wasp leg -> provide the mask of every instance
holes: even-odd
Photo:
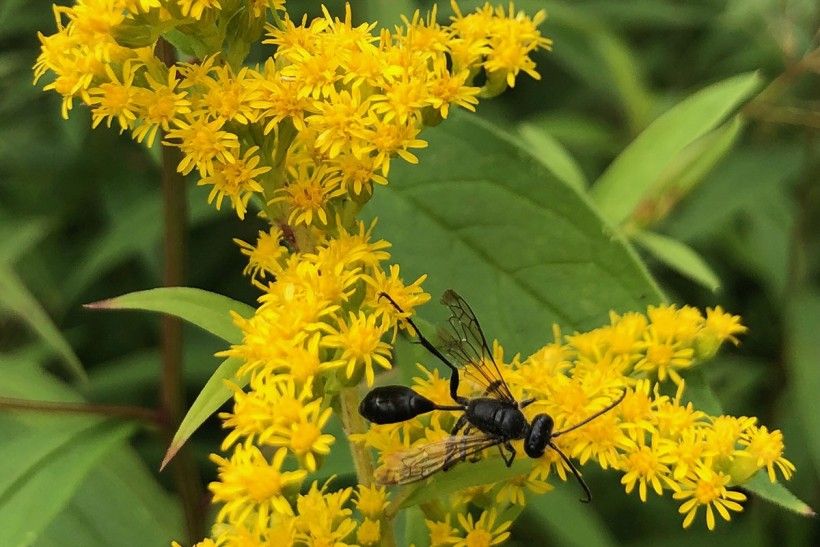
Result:
[[[458,370],[422,333],[413,320],[408,317],[404,319],[414,330],[420,344],[441,361],[451,370],[450,383],[450,394],[452,399],[457,403],[461,405],[466,405],[468,401],[467,398],[458,395],[458,389],[460,380]],[[400,314],[405,312],[393,299],[390,295],[385,292],[381,292],[379,297],[385,297]]]
[[[466,414],[459,417],[451,431],[451,435],[455,435],[465,427],[468,423],[467,419]]]
[[[499,445],[499,450],[504,461],[506,466],[510,468],[516,456],[517,452],[510,442],[507,441],[502,444],[504,445]],[[509,456],[506,456],[504,452],[504,448],[509,452]]]

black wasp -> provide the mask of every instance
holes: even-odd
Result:
[[[516,400],[504,379],[474,313],[464,299],[452,290],[446,290],[441,300],[450,310],[449,329],[441,332],[443,348],[453,361],[444,356],[421,332],[411,319],[405,319],[412,326],[421,345],[443,362],[451,371],[449,389],[455,405],[439,405],[405,386],[393,385],[373,388],[359,405],[359,414],[375,424],[399,423],[434,410],[463,410],[448,438],[392,455],[378,471],[377,478],[384,484],[404,484],[421,480],[440,470],[445,471],[468,458],[476,462],[480,452],[489,447],[497,446],[506,465],[511,466],[517,453],[510,441],[523,439],[525,453],[532,458],[540,458],[548,446],[557,452],[582,486],[585,496],[581,501],[591,501],[591,492],[573,463],[553,442],[555,438],[581,427],[617,406],[624,399],[625,391],[611,404],[571,427],[555,432],[553,419],[546,413],[536,415],[530,423],[521,410],[536,399]],[[485,389],[482,397],[468,398],[458,394],[460,371]],[[381,293],[399,312],[404,312],[388,294]]]

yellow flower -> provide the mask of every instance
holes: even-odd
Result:
[[[121,133],[127,129],[131,128],[137,117],[136,113],[139,109],[138,98],[138,89],[133,85],[136,74],[137,65],[133,65],[129,60],[122,65],[122,78],[115,72],[111,65],[106,65],[105,70],[109,81],[89,90],[90,99],[88,104],[93,107],[92,122],[92,127],[97,127],[104,119],[109,128],[113,119],[117,119]]]
[[[148,72],[144,73],[150,89],[138,88],[139,92],[136,97],[136,101],[139,106],[140,118],[139,124],[133,129],[133,136],[139,142],[146,140],[149,147],[153,145],[157,133],[160,128],[164,131],[170,131],[173,120],[191,112],[191,103],[185,91],[177,91],[179,72],[178,67],[169,67],[165,84],[158,82]]]
[[[288,450],[281,449],[276,452],[270,462],[266,458],[258,448],[252,445],[237,445],[230,460],[214,455],[210,456],[212,460],[219,465],[219,481],[208,485],[215,501],[225,502],[217,517],[217,522],[230,521],[238,522],[254,511],[258,516],[259,520],[263,522],[272,511],[286,513],[292,511],[284,494],[286,490],[301,483],[307,474],[305,470],[282,472],[281,468]]]
[[[177,167],[178,172],[186,175],[196,168],[202,178],[214,172],[214,161],[227,163],[235,160],[235,155],[239,148],[239,143],[236,135],[223,129],[225,122],[219,119],[209,120],[203,115],[188,115],[188,120],[175,119],[174,124],[178,127],[170,131],[164,144],[179,147],[183,154],[183,158]],[[175,139],[179,139],[179,144],[171,141]]]
[[[375,315],[368,315],[360,310],[357,315],[350,311],[346,322],[340,319],[338,329],[330,327],[326,328],[328,333],[322,340],[322,346],[342,349],[340,359],[346,363],[346,375],[348,379],[352,378],[363,371],[368,386],[372,386],[375,377],[374,368],[374,363],[385,369],[391,369],[391,363],[388,358],[391,353],[391,347],[380,339],[386,331],[385,325],[377,325]]]
[[[254,106],[260,95],[258,91],[258,75],[247,67],[242,67],[235,76],[229,66],[215,66],[203,79],[202,83],[205,89],[199,107],[205,110],[213,117],[244,124],[255,122],[257,115]]]
[[[748,329],[740,323],[740,317],[726,313],[719,305],[715,309],[707,308],[706,313],[706,317],[703,328],[696,341],[696,347],[700,358],[707,359],[712,357],[717,351],[721,344],[727,340],[731,341],[733,344],[738,345],[739,341],[735,335],[745,333]]]
[[[746,501],[746,496],[742,493],[729,490],[725,487],[729,481],[729,476],[715,471],[707,466],[701,465],[696,468],[694,475],[686,481],[680,491],[673,494],[674,498],[678,500],[687,500],[680,507],[679,512],[686,515],[683,522],[683,528],[689,528],[697,514],[698,509],[702,506],[706,506],[706,522],[709,530],[713,530],[715,526],[713,507],[724,520],[729,521],[731,517],[729,511],[741,512],[743,508],[738,502]]]
[[[248,264],[242,273],[250,276],[252,280],[263,279],[269,275],[273,276],[281,271],[283,258],[287,256],[289,252],[288,246],[282,244],[287,241],[283,232],[278,226],[272,226],[267,232],[259,231],[256,244],[252,245],[237,239],[233,241],[240,246],[242,254],[248,257]]]
[[[758,468],[766,466],[769,479],[772,483],[776,482],[775,466],[779,469],[785,480],[789,480],[795,469],[795,465],[783,456],[784,445],[782,432],[778,430],[770,431],[764,426],[752,426],[747,433],[741,437],[739,444],[745,447],[744,452],[754,459]]]
[[[458,519],[465,533],[465,537],[454,544],[457,547],[487,547],[501,543],[507,539],[510,535],[509,529],[512,523],[511,521],[503,521],[496,527],[497,514],[494,508],[488,511],[483,511],[479,520],[475,522],[471,514],[466,515],[458,514]]]
[[[388,505],[387,499],[388,495],[386,487],[359,485],[357,490],[356,507],[364,516],[374,519],[380,518]]]
[[[332,193],[337,185],[337,175],[329,171],[328,167],[318,167],[314,168],[305,163],[292,169],[291,182],[286,186],[277,191],[278,196],[271,200],[271,203],[282,202],[290,211],[288,218],[288,223],[295,226],[302,224],[309,226],[314,223],[314,217],[323,224],[327,224],[328,220],[327,206]]]
[[[620,466],[626,472],[620,482],[625,485],[626,494],[630,494],[637,484],[640,498],[644,503],[647,499],[647,485],[650,485],[659,496],[663,494],[664,487],[677,491],[679,486],[670,478],[671,474],[668,464],[670,460],[667,447],[657,441],[657,437],[653,437],[652,442],[649,446],[640,443],[633,445],[632,450],[623,457]]]
[[[380,522],[378,519],[374,520],[370,518],[365,518],[359,526],[357,532],[357,540],[363,545],[373,545],[379,542],[381,538],[381,531]]]
[[[447,545],[451,545],[464,538],[457,535],[458,531],[450,524],[451,516],[448,512],[444,521],[436,521],[424,519],[429,531],[431,547],[439,547]]]
[[[352,511],[344,506],[353,491],[350,487],[331,493],[326,492],[327,484],[319,489],[315,480],[308,493],[299,496],[296,502],[298,514],[296,521],[297,532],[296,537],[297,541],[306,545],[327,546],[337,545],[349,535],[356,527],[356,523],[350,516]]]
[[[388,321],[392,324],[398,324],[407,328],[411,328],[405,322],[397,320],[409,317],[414,309],[430,300],[430,295],[424,292],[421,285],[427,278],[426,274],[422,275],[409,285],[405,284],[400,275],[400,265],[391,265],[388,273],[381,269],[376,269],[372,275],[364,275],[363,279],[372,290],[368,291],[366,303],[382,321]],[[382,294],[388,294],[405,313],[399,314],[396,309]]]
[[[330,451],[330,446],[336,440],[332,434],[323,434],[322,430],[326,425],[332,414],[332,410],[328,408],[321,410],[321,400],[317,400],[306,405],[301,409],[299,419],[286,426],[274,426],[271,436],[266,438],[266,442],[274,446],[286,446],[297,456],[301,465],[309,472],[314,472],[317,468],[317,455],[327,455]]]
[[[214,185],[208,197],[208,203],[216,201],[216,208],[220,210],[223,198],[228,197],[239,218],[243,219],[247,209],[247,204],[254,193],[263,193],[263,188],[256,178],[272,169],[268,166],[257,167],[261,158],[256,154],[260,147],[254,146],[247,150],[242,158],[233,158],[224,163],[220,162],[215,163],[211,174],[202,178],[197,185]]]

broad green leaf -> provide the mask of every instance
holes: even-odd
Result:
[[[116,309],[142,310],[160,312],[181,318],[217,336],[230,343],[241,343],[241,331],[233,322],[230,314],[231,310],[246,318],[251,317],[255,311],[252,307],[224,296],[199,289],[184,287],[165,287],[135,292],[86,305],[87,308],[111,310]]]
[[[816,514],[813,509],[789,491],[785,486],[778,482],[771,483],[765,471],[760,471],[748,481],[740,486],[752,492],[763,499],[806,517],[814,517]]]
[[[146,468],[144,463],[130,447],[124,446],[113,450],[89,473],[64,511],[53,520],[37,542],[37,546],[72,547],[86,547],[90,545],[134,545],[136,537],[139,545],[169,545],[172,540],[183,540],[185,535],[179,503],[162,488]]]
[[[393,259],[401,264],[403,276],[408,281],[424,273],[430,274],[424,289],[436,296],[452,286],[472,304],[488,337],[497,337],[510,352],[534,350],[552,340],[551,323],[557,323],[568,330],[594,328],[608,321],[608,310],[645,310],[646,306],[661,301],[663,296],[627,242],[609,229],[582,193],[562,182],[515,142],[493,127],[472,117],[453,114],[452,119],[423,136],[431,145],[421,153],[419,166],[397,165],[391,169],[391,184],[377,194],[364,214],[390,220],[378,224],[377,233],[393,243]],[[444,313],[441,307],[425,306],[424,312]]]
[[[30,545],[58,513],[64,509],[82,482],[101,458],[133,433],[133,425],[120,423],[104,423],[90,429],[75,437],[60,449],[60,453],[41,462],[16,484],[14,488],[3,498],[0,507],[0,545]]]
[[[659,260],[685,276],[702,285],[712,291],[716,291],[720,286],[720,280],[705,261],[690,247],[684,243],[660,234],[647,231],[637,231],[631,235],[633,240],[653,255]]]
[[[0,308],[5,308],[10,310],[31,327],[39,336],[60,358],[65,365],[66,372],[75,378],[84,381],[88,378],[78,358],[68,342],[36,299],[28,290],[14,271],[0,264]]]
[[[0,501],[6,498],[11,490],[15,489],[41,466],[48,463],[49,458],[59,458],[62,452],[80,437],[99,427],[102,419],[83,416],[60,416],[47,421],[43,418],[44,423],[35,427],[26,428],[21,431],[16,431],[22,424],[6,423],[0,424],[0,430],[6,440],[0,447],[0,461],[4,462],[3,473],[0,477]],[[1,508],[4,502],[0,502]]]
[[[577,491],[564,487],[559,487],[545,494],[530,499],[523,516],[525,524],[541,530],[552,537],[554,545],[588,547],[605,547],[614,546],[618,544],[608,531],[606,524],[596,512],[592,510],[591,505],[579,503]]]
[[[820,367],[818,363],[820,348],[820,293],[813,291],[797,292],[787,307],[786,324],[787,352],[791,384],[800,420],[806,433],[807,446],[805,448],[809,451],[816,468],[820,469],[820,415],[817,406],[817,399],[820,392]],[[802,447],[794,447],[796,451]]]
[[[232,396],[233,391],[226,386],[225,380],[230,380],[242,388],[248,382],[236,379],[236,373],[242,363],[241,359],[233,358],[227,358],[215,371],[189,409],[176,432],[161,464],[163,469],[201,424],[207,419],[223,404]]]
[[[612,163],[593,186],[592,195],[604,216],[615,225],[626,221],[651,189],[670,162],[688,145],[711,130],[757,89],[761,83],[757,73],[747,73],[718,82],[690,96],[652,122]]]
[[[585,189],[587,185],[585,176],[566,149],[554,138],[536,124],[531,122],[518,125],[519,133],[528,146],[532,155],[541,162],[557,176],[569,185],[579,189]]]

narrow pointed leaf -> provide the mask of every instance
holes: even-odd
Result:
[[[746,489],[752,492],[763,499],[806,517],[812,517],[816,516],[815,511],[808,505],[793,494],[782,484],[778,482],[772,484],[765,472],[762,470],[741,486]]]
[[[720,286],[720,280],[705,261],[690,247],[684,243],[657,233],[646,231],[639,231],[631,235],[633,240],[661,261],[681,274],[702,285],[712,291],[716,291]]]
[[[161,312],[181,318],[217,336],[230,343],[241,343],[241,331],[232,321],[230,314],[231,310],[246,318],[253,315],[254,309],[248,305],[218,294],[199,289],[184,287],[168,287],[140,291],[86,305],[87,308],[100,309],[125,309]]]
[[[0,264],[0,308],[5,308],[11,311],[31,327],[34,332],[57,354],[65,365],[65,371],[78,380],[86,381],[87,377],[82,365],[68,342],[35,297],[30,293],[14,271]]]
[[[161,464],[161,469],[165,467],[189,438],[199,427],[208,418],[234,394],[225,384],[225,380],[230,380],[242,387],[247,383],[236,379],[236,373],[243,362],[237,358],[228,358],[220,365],[208,381],[186,414],[174,436]]]
[[[612,163],[593,186],[592,195],[604,216],[614,224],[620,224],[627,220],[641,201],[650,193],[656,181],[666,168],[685,147],[714,128],[733,111],[759,87],[761,81],[757,73],[747,73],[721,81],[694,94],[681,102],[652,122]]]

